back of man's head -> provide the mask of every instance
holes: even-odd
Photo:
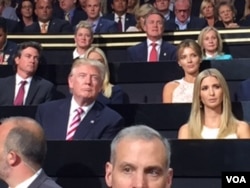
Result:
[[[5,151],[10,152],[10,151],[14,151],[22,160],[29,167],[34,170],[38,170],[42,165],[44,161],[47,149],[45,136],[43,131],[40,125],[34,120],[30,118],[26,117],[12,117],[10,118],[4,119],[2,122],[2,126],[6,126],[4,125],[7,124],[12,127],[7,135],[4,145]]]

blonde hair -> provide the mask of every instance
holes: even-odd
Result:
[[[179,60],[181,59],[181,55],[182,55],[185,48],[189,48],[193,49],[196,54],[200,57],[201,60],[202,58],[202,53],[200,45],[194,40],[190,39],[186,39],[182,41],[177,47],[177,59]]]
[[[139,9],[140,5],[140,0],[135,0],[136,2],[134,7],[130,9],[130,8],[127,9],[127,13],[135,14],[135,12]],[[129,1],[130,0],[128,0],[128,1]]]
[[[204,108],[200,98],[201,84],[204,78],[211,76],[216,78],[219,82],[223,92],[222,110],[220,121],[219,129],[218,138],[223,138],[230,134],[235,133],[236,133],[237,125],[237,121],[238,121],[234,116],[232,112],[231,106],[231,102],[228,87],[226,82],[223,76],[217,69],[211,68],[200,72],[195,81],[194,88],[193,97],[193,101],[190,115],[188,123],[189,135],[190,138],[195,139],[202,139],[201,134],[203,126],[204,120]]]
[[[142,30],[143,28],[142,29],[140,23],[140,19],[141,17],[145,18],[146,16],[147,15],[155,10],[157,10],[153,7],[154,6],[148,3],[146,3],[142,5],[135,11],[135,15],[136,23],[137,21],[136,27]]]
[[[88,30],[89,30],[90,34],[91,34],[91,38],[93,38],[93,34],[92,27],[91,23],[88,21],[80,21],[75,27],[75,33],[74,31],[75,35],[76,35],[79,29],[84,28]]]
[[[103,61],[101,62],[105,67],[106,71],[105,72],[103,84],[102,90],[103,94],[105,97],[110,98],[112,94],[112,89],[113,85],[110,82],[110,74],[108,64],[108,62],[105,54],[100,48],[96,47],[91,47],[86,51],[85,56],[87,59],[88,57],[89,56],[91,52],[95,52],[102,56]]]
[[[211,0],[203,0],[200,7],[200,13],[199,17],[202,18],[204,18],[204,16],[202,12],[203,12],[203,10],[205,7],[206,6],[209,4],[211,4],[214,9],[215,9],[215,6],[214,2]],[[214,18],[215,16],[215,10],[214,11]]]
[[[216,49],[217,54],[221,55],[225,54],[223,52],[223,44],[222,39],[220,34],[216,28],[211,26],[206,26],[208,27],[203,28],[200,33],[198,37],[198,42],[201,47],[203,56],[204,58],[206,55],[205,50],[206,52],[206,50],[203,45],[203,41],[205,37],[206,34],[211,31],[214,31],[218,42],[217,49]]]

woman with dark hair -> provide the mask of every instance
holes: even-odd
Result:
[[[36,16],[34,12],[35,5],[33,0],[22,0],[22,1],[18,6],[16,10],[17,15],[19,18],[19,24],[23,31],[23,28],[32,24],[37,20]]]

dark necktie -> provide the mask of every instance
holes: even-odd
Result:
[[[28,81],[23,80],[25,81],[21,81],[21,86],[20,86],[16,97],[14,101],[14,105],[17,106],[22,106],[23,104],[25,91],[24,87],[27,82]]]
[[[120,32],[124,31],[122,29],[122,24],[121,17],[119,17],[118,20],[117,24],[118,22],[118,31]]]
[[[158,60],[158,54],[156,49],[157,43],[151,43],[152,49],[151,49],[149,58],[149,62],[157,62]]]

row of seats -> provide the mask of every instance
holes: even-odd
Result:
[[[111,76],[111,83],[115,84],[119,84],[122,88],[129,96],[130,103],[162,103],[162,90],[165,83],[172,80],[179,79],[183,76],[183,72],[175,61],[165,62],[152,64],[148,63],[110,63],[109,65]],[[250,77],[250,68],[249,59],[235,59],[228,61],[203,61],[201,65],[201,70],[212,67],[218,69],[224,76],[229,86],[232,101],[237,101],[237,97],[235,94],[238,89],[240,82]],[[51,81],[55,84],[60,95],[66,96],[69,94],[68,89],[67,83],[67,79],[71,66],[70,64],[66,65],[55,65],[50,64],[46,65],[41,65],[38,70],[37,74]],[[5,77],[14,74],[13,66],[0,66],[0,77]]]
[[[240,171],[249,171],[250,167],[250,163],[248,159],[250,158],[250,144],[249,140],[190,140],[186,141],[180,140],[170,140],[170,144],[172,149],[171,166],[174,170],[174,179],[172,188],[181,188],[185,187],[200,188],[217,188],[221,187],[221,172]],[[45,163],[44,164],[44,169],[48,175],[55,178],[57,182],[65,188],[80,188],[84,187],[91,188],[106,188],[104,179],[105,171],[105,164],[109,159],[110,151],[109,147],[110,141],[103,141],[79,141],[75,142],[53,141],[48,141],[48,151]]]

